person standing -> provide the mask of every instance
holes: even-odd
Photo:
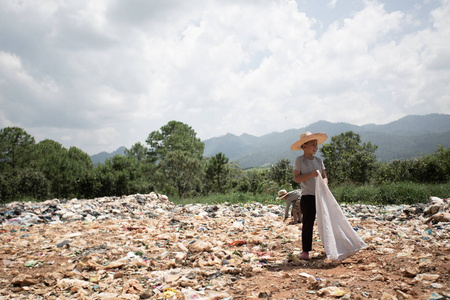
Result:
[[[290,146],[292,151],[303,150],[303,155],[297,157],[294,163],[294,181],[297,183],[301,183],[302,194],[300,202],[301,210],[303,215],[302,238],[302,252],[299,258],[305,260],[310,260],[309,253],[312,249],[313,228],[316,216],[315,191],[316,179],[320,173],[326,184],[328,184],[328,179],[326,175],[324,163],[321,159],[315,156],[319,145],[326,141],[328,137],[325,133],[317,133],[305,132],[299,137],[301,138]]]

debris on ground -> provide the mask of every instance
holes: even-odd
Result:
[[[301,224],[290,225],[283,221],[284,205],[242,204],[205,205],[201,204],[175,205],[165,196],[152,193],[117,197],[106,197],[93,199],[49,200],[42,202],[15,202],[0,206],[0,300],[7,299],[429,299],[450,299],[450,205],[448,200],[431,196],[428,203],[400,206],[340,205],[349,222],[368,247],[341,262],[327,261],[316,227],[310,261],[300,260],[301,246]]]

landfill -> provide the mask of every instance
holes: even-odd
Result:
[[[343,212],[354,230],[368,246],[340,262],[328,261],[315,225],[311,260],[300,260],[301,246],[301,224],[289,225],[289,220],[283,221],[284,205],[265,205],[260,203],[207,205],[203,204],[174,205],[166,196],[153,193],[126,196],[63,200],[53,199],[42,202],[14,202],[0,206],[0,299],[255,299],[450,299],[450,200],[432,197],[419,204],[387,206],[340,204]]]

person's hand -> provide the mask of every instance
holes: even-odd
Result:
[[[316,170],[312,170],[314,171],[310,172],[311,177],[318,177],[319,175],[318,171]]]

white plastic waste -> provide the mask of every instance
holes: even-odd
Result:
[[[328,259],[337,261],[341,261],[360,250],[367,247],[365,243],[355,232],[347,220],[342,210],[319,172],[319,175],[316,179],[316,186],[315,190],[316,196],[316,206],[318,230]]]

